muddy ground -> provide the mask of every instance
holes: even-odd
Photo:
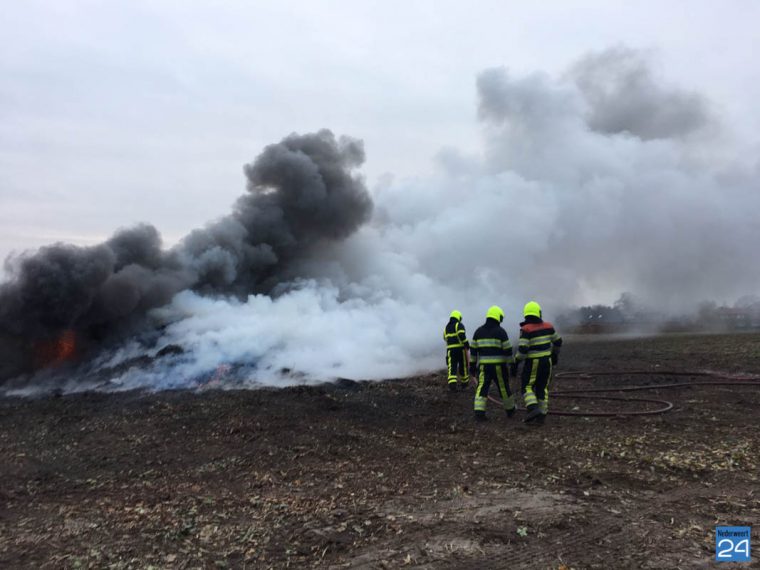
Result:
[[[699,386],[631,393],[635,397],[672,400],[675,409],[660,416],[609,418],[551,416],[540,429],[506,417],[496,404],[489,404],[490,422],[476,425],[472,419],[472,392],[447,394],[442,373],[415,378],[279,390],[101,394],[0,401],[0,568],[577,568],[732,568],[714,561],[715,525],[753,525],[753,564],[760,568],[760,434],[758,430],[760,387]],[[590,379],[556,378],[556,389],[672,382],[660,372],[703,370],[760,374],[760,334],[722,336],[682,336],[621,340],[591,337],[567,339],[560,370],[620,371],[618,376]],[[630,404],[553,398],[553,410],[632,409]],[[630,370],[650,370],[650,376],[626,375]],[[679,381],[705,380],[697,375]]]

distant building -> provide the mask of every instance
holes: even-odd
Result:
[[[760,306],[754,306],[740,308],[720,307],[716,309],[716,318],[724,328],[734,330],[743,330],[756,329],[760,328]]]

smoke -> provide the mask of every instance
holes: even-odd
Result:
[[[336,139],[328,132],[291,137],[267,148],[245,171],[249,192],[236,203],[231,215],[189,235],[174,250],[162,251],[157,232],[148,225],[125,231],[95,249],[55,245],[15,262],[14,278],[0,290],[0,324],[6,335],[30,338],[42,331],[78,328],[119,332],[118,339],[72,374],[76,381],[65,389],[104,384],[110,389],[183,387],[216,384],[224,386],[278,385],[338,378],[386,378],[442,366],[441,330],[451,309],[461,309],[470,333],[480,324],[488,306],[495,303],[505,308],[507,332],[514,338],[525,301],[539,300],[550,320],[568,306],[611,302],[626,290],[655,312],[666,315],[693,310],[705,299],[724,301],[758,292],[760,227],[754,214],[760,203],[758,158],[729,135],[705,97],[670,85],[655,73],[651,55],[620,47],[585,56],[557,78],[546,74],[514,75],[505,68],[486,69],[477,78],[478,114],[483,133],[483,154],[470,157],[449,146],[437,156],[438,172],[428,179],[384,180],[370,198],[354,171],[364,160],[362,145],[353,139]],[[42,386],[40,373],[30,385]]]
[[[479,76],[480,114],[486,130],[486,156],[478,181],[510,174],[531,185],[514,203],[513,217],[540,216],[522,237],[523,256],[518,278],[526,281],[527,291],[546,299],[582,303],[601,299],[610,300],[622,291],[632,291],[647,304],[666,314],[690,309],[703,299],[731,299],[757,290],[760,271],[757,246],[760,228],[752,211],[760,205],[757,156],[743,161],[744,148],[734,146],[728,154],[701,97],[658,85],[643,56],[629,50],[615,49],[583,58],[565,77],[557,79],[541,75],[514,78],[504,69],[490,69]],[[683,136],[710,128],[710,138]]]
[[[575,83],[588,103],[586,118],[588,126],[595,131],[611,134],[628,133],[644,140],[673,138],[686,136],[707,127],[711,122],[708,104],[699,94],[663,85],[654,75],[651,63],[643,53],[624,47],[619,47],[602,52],[591,54],[583,58],[570,69],[569,77]]]
[[[293,135],[265,148],[259,157],[244,168],[248,193],[238,200],[231,214],[189,234],[178,246],[164,253],[158,231],[149,224],[120,231],[104,244],[87,248],[58,243],[8,261],[11,279],[0,287],[0,336],[14,340],[2,343],[7,359],[14,361],[2,371],[5,378],[32,366],[34,343],[58,337],[64,330],[75,330],[89,343],[111,342],[144,328],[147,311],[167,304],[176,293],[189,289],[205,293],[236,295],[266,291],[278,284],[293,262],[310,255],[331,240],[342,239],[354,232],[371,215],[372,203],[361,178],[352,172],[365,160],[362,142],[345,137],[338,139],[327,129],[314,134]]]

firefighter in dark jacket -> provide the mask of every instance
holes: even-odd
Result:
[[[524,322],[520,323],[520,335],[517,356],[517,365],[524,361],[522,372],[522,389],[523,397],[527,410],[525,421],[537,424],[543,424],[548,411],[548,390],[554,367],[558,362],[558,357],[563,342],[551,323],[542,320],[542,311],[540,305],[534,301],[529,301],[524,308]]]
[[[444,330],[443,337],[446,343],[446,357],[448,377],[448,386],[451,391],[456,391],[458,383],[462,390],[466,389],[469,382],[468,370],[469,366],[469,360],[468,353],[469,345],[466,335],[465,327],[462,323],[462,315],[460,311],[456,310],[451,312],[449,321]],[[461,374],[461,380],[457,379]]]
[[[508,371],[514,362],[512,347],[507,334],[500,324],[504,318],[504,313],[500,307],[493,306],[488,309],[485,324],[476,330],[470,343],[471,363],[471,372],[477,375],[478,381],[474,401],[474,412],[476,421],[484,421],[486,417],[486,408],[489,389],[492,381],[496,382],[504,409],[509,418],[515,413],[515,403],[510,389]]]

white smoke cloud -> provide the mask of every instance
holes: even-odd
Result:
[[[706,127],[712,122],[706,100],[698,94],[665,85],[655,77],[651,61],[645,53],[625,47],[618,47],[584,57],[571,68],[569,75],[589,103],[586,117],[589,128],[604,133],[628,133],[643,139],[663,139],[688,135]]]
[[[725,139],[683,138],[684,129],[666,121],[657,137],[636,136],[637,126],[647,119],[647,109],[657,109],[661,114],[672,115],[680,97],[653,85],[623,97],[600,100],[586,96],[619,85],[621,72],[633,57],[629,51],[616,50],[582,59],[581,69],[599,60],[606,63],[584,77],[584,85],[580,88],[574,75],[562,80],[543,76],[511,77],[505,69],[490,70],[480,75],[481,115],[485,120],[487,157],[484,166],[491,177],[508,171],[534,183],[539,190],[530,192],[514,204],[516,217],[521,217],[534,199],[552,204],[553,208],[543,210],[544,243],[526,257],[521,274],[537,294],[548,300],[586,301],[629,290],[666,314],[686,310],[702,299],[730,299],[757,290],[760,273],[757,248],[760,230],[753,212],[760,204],[757,163],[742,160],[742,147],[734,147],[734,155],[726,159]],[[600,104],[609,115],[618,103],[628,124],[610,133],[593,125]],[[633,106],[642,111],[641,117],[629,112]],[[692,127],[704,124],[700,118]]]
[[[367,300],[360,297],[340,301],[338,288],[310,280],[298,283],[296,288],[275,298],[264,295],[252,295],[246,301],[207,298],[188,291],[178,294],[170,305],[153,311],[152,318],[166,327],[154,346],[181,346],[183,353],[155,359],[151,365],[136,360],[146,352],[140,343],[131,343],[90,368],[120,370],[106,378],[84,384],[89,388],[123,390],[136,388],[167,389],[210,386],[225,387],[285,386],[297,383],[318,383],[338,378],[371,379],[390,378],[439,367],[440,356],[429,350],[429,339],[439,332],[421,305],[413,305],[382,295]]]

